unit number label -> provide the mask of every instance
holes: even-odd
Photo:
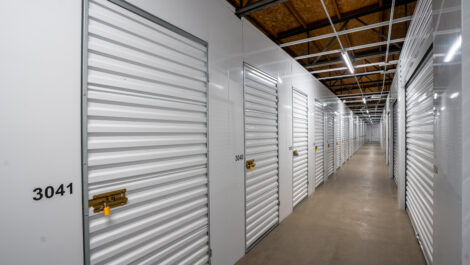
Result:
[[[33,195],[33,200],[38,201],[44,199],[50,199],[54,197],[67,195],[68,194],[72,194],[73,192],[73,187],[72,183],[67,184],[69,185],[63,184],[58,185],[60,186],[55,187],[51,186],[43,187],[38,187],[34,189],[33,188],[34,197]]]
[[[242,154],[238,154],[240,155],[235,155],[235,161],[239,161],[244,159],[244,155]]]

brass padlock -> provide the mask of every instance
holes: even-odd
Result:
[[[298,150],[293,150],[293,156],[298,156],[299,155],[297,151]]]
[[[246,168],[250,170],[251,172],[253,169],[256,165],[254,162],[254,159],[249,159],[251,160],[246,160]]]

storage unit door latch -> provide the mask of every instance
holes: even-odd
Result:
[[[110,209],[127,204],[128,199],[126,196],[126,189],[118,190],[100,194],[94,195],[92,199],[88,201],[88,206],[94,208],[94,213],[104,212],[104,216],[110,215]]]

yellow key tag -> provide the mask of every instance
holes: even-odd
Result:
[[[111,210],[109,209],[112,209],[108,206],[104,208],[103,213],[104,211],[104,216],[109,216],[111,214]]]

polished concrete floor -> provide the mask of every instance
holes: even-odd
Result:
[[[408,264],[415,265],[426,264],[417,242],[409,219],[405,212],[398,209],[396,199],[396,186],[392,179],[388,178],[388,168],[385,163],[385,158],[378,144],[366,144],[359,149],[342,167],[323,184],[318,187],[311,197],[302,202],[288,217],[240,260],[237,264],[302,265],[302,264],[317,265],[327,264],[332,265],[404,265]]]

